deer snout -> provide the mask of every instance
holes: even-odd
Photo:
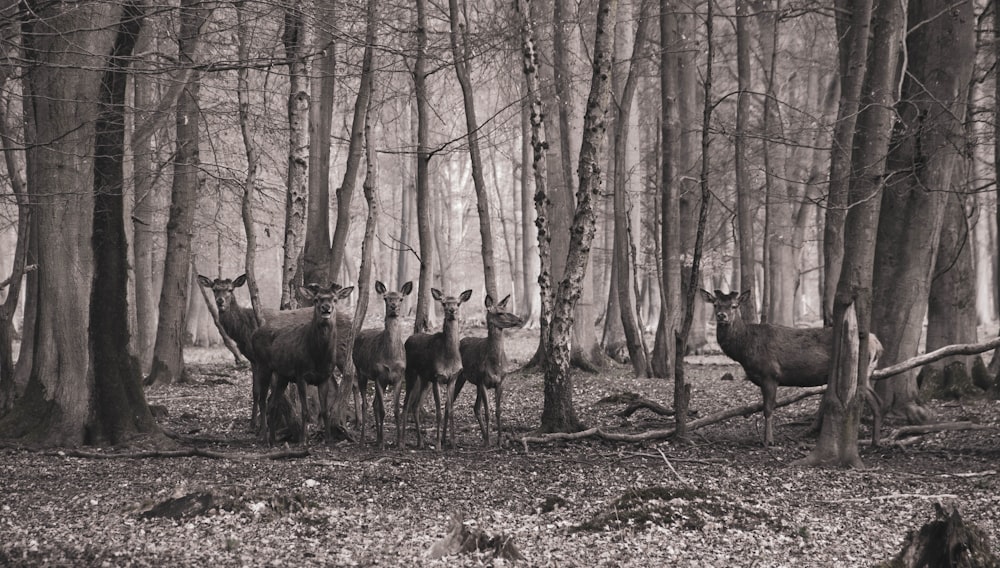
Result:
[[[726,313],[721,312],[717,314],[716,313],[716,318],[719,323],[728,323],[729,321],[729,315]]]
[[[220,313],[225,311],[226,307],[225,301],[222,299],[217,299],[216,302],[218,310]]]

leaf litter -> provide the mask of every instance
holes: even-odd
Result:
[[[777,410],[776,448],[762,448],[760,415],[733,419],[692,432],[690,443],[616,444],[595,440],[528,446],[510,442],[503,449],[483,448],[471,407],[474,396],[463,394],[456,403],[457,448],[443,451],[390,448],[381,452],[370,444],[310,445],[307,457],[277,460],[189,457],[96,459],[8,448],[0,451],[0,566],[136,566],[510,566],[871,566],[895,557],[909,533],[935,518],[934,503],[950,502],[996,546],[1000,538],[1000,437],[994,429],[929,434],[906,446],[860,447],[867,470],[809,469],[789,465],[807,454],[816,437],[809,432],[818,404],[817,396]],[[244,456],[274,452],[249,432],[250,373],[220,358],[191,362],[193,383],[147,390],[149,402],[167,408],[160,424],[183,444],[215,454]],[[597,375],[575,374],[574,401],[581,420],[589,426],[632,432],[672,426],[672,419],[642,409],[626,419],[617,415],[632,393],[670,407],[673,384],[659,379],[634,379],[626,366],[615,366]],[[687,372],[692,385],[692,409],[704,415],[760,399],[759,389],[744,380],[720,381],[726,372],[742,378],[737,366],[718,356],[693,358]],[[542,376],[536,372],[513,372],[505,382],[504,426],[511,437],[530,435],[540,422],[543,394]],[[1000,404],[990,399],[929,404],[941,418],[998,425]],[[529,332],[518,332],[508,345],[514,364],[524,364],[533,345]],[[489,543],[511,543],[522,558],[497,554]],[[435,558],[431,551],[450,536],[457,543]]]

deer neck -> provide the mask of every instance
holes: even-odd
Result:
[[[402,345],[402,335],[398,317],[389,317],[387,316],[384,321],[384,329],[383,334],[384,342],[388,345]]]
[[[488,325],[488,331],[487,340],[488,350],[493,353],[503,353],[504,347],[503,328],[493,325]]]
[[[459,347],[459,327],[457,318],[455,319],[446,319],[443,324],[442,337],[445,347],[450,350],[457,352]]]
[[[738,315],[727,324],[723,325],[717,325],[717,341],[724,352],[728,355],[739,349],[746,344],[743,340],[747,332],[746,326],[741,317]]]

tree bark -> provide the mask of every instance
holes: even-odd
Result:
[[[973,259],[973,240],[964,205],[967,196],[959,193],[948,193],[941,236],[929,296],[925,350],[929,352],[947,345],[975,343],[978,339],[977,326],[975,275]],[[933,365],[938,370],[954,362],[962,362],[966,374],[971,374],[977,355],[951,357]]]
[[[538,329],[541,307],[541,299],[538,285],[540,265],[539,258],[537,229],[532,219],[534,208],[532,195],[534,187],[534,172],[532,140],[531,101],[527,98],[531,95],[525,87],[525,100],[521,113],[521,129],[522,133],[521,154],[521,239],[520,244],[522,248],[521,257],[523,265],[522,273],[524,282],[520,313],[525,321],[524,329]]]
[[[600,0],[598,7],[591,87],[584,123],[584,134],[579,158],[577,202],[564,275],[556,293],[545,353],[545,380],[542,430],[550,432],[560,431],[566,432],[582,429],[572,404],[572,378],[570,374],[570,349],[569,342],[575,306],[582,293],[587,262],[595,231],[594,200],[599,198],[603,183],[601,159],[606,141],[607,115],[610,105],[610,81],[613,52],[613,33],[617,15],[617,0]]]
[[[280,308],[286,310],[298,307],[297,288],[302,282],[300,258],[306,234],[308,190],[309,128],[309,109],[310,105],[308,67],[306,55],[310,42],[301,0],[294,0],[285,10],[282,38],[288,66],[289,90],[287,109],[289,128],[288,155],[286,177],[285,219],[282,270],[282,282]]]
[[[173,161],[174,171],[169,219],[167,226],[167,249],[163,272],[164,278],[159,304],[159,315],[153,360],[150,373],[146,380],[146,384],[170,384],[185,380],[183,353],[185,315],[190,287],[190,270],[192,250],[192,236],[199,184],[199,131],[200,117],[199,98],[200,74],[195,71],[188,75],[188,83],[179,98],[176,114],[176,148]],[[195,0],[184,0],[181,5],[178,41],[180,66],[193,67],[198,57],[199,35],[211,12],[205,5]]]
[[[913,356],[919,349],[935,257],[937,251],[945,204],[955,167],[961,163],[959,150],[964,144],[964,121],[969,83],[975,54],[974,19],[971,2],[954,5],[941,0],[916,0],[910,4],[910,22],[916,26],[906,37],[908,62],[901,100],[896,107],[899,118],[888,166],[892,176],[882,197],[882,215],[879,220],[875,267],[873,320],[875,331],[885,347],[882,363],[891,364]],[[916,373],[907,373],[877,384],[884,412],[901,414],[911,421],[926,420],[926,412],[917,402]]]
[[[94,380],[91,414],[86,429],[85,444],[120,444],[142,434],[159,434],[160,430],[149,410],[141,384],[141,369],[130,345],[128,290],[128,248],[124,217],[125,102],[128,67],[144,17],[144,6],[129,1],[124,6],[117,28],[114,46],[102,79],[100,109],[96,125],[96,150],[94,164],[94,200],[93,221],[94,279],[90,302],[90,325],[91,375]]]
[[[330,228],[330,174],[331,134],[336,81],[337,46],[332,29],[337,19],[337,2],[315,2],[318,20],[315,32],[316,49],[321,53],[313,62],[313,74],[310,84],[308,182],[308,195],[306,229],[302,260],[303,282],[327,284],[339,276],[335,273],[331,273],[332,255]]]

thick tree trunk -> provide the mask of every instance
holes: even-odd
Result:
[[[188,83],[179,98],[176,114],[176,149],[173,162],[174,168],[170,212],[167,227],[167,248],[163,271],[164,279],[159,302],[159,315],[153,360],[150,373],[146,380],[146,384],[171,384],[185,379],[183,353],[185,315],[190,284],[190,270],[192,250],[192,237],[199,182],[199,129],[201,110],[198,103],[200,76],[198,72],[188,74]],[[194,66],[203,25],[210,15],[210,10],[194,0],[184,0],[181,7],[180,28],[178,39],[180,55],[179,66]]]
[[[579,186],[576,197],[577,204],[566,261],[566,268],[555,297],[545,353],[545,380],[542,431],[575,431],[582,428],[572,404],[572,382],[570,372],[570,349],[569,342],[575,305],[583,292],[587,261],[595,232],[594,201],[599,198],[603,183],[602,158],[606,140],[607,114],[610,108],[610,79],[613,54],[613,33],[617,15],[617,0],[601,0],[598,5],[591,89],[584,122],[584,132],[579,161]]]
[[[90,304],[91,375],[94,379],[93,406],[84,442],[94,444],[121,444],[140,434],[159,433],[159,429],[149,410],[141,384],[141,369],[130,347],[128,292],[128,250],[124,216],[125,101],[128,66],[144,18],[143,9],[132,1],[125,5],[117,30],[114,48],[102,81],[101,107],[96,126],[96,150],[94,166],[94,210],[93,245],[95,265],[94,280]]]
[[[116,38],[115,27],[124,11],[120,5],[89,2],[69,4],[27,4],[22,32],[28,60],[24,77],[25,114],[28,118],[26,148],[28,193],[33,207],[31,222],[40,264],[34,289],[28,291],[38,297],[30,306],[35,310],[30,374],[25,392],[0,423],[0,438],[17,438],[26,443],[59,446],[122,440],[107,429],[123,423],[109,420],[94,398],[108,386],[94,375],[98,366],[91,337],[91,295],[94,290],[95,262],[93,249],[95,197],[95,154],[96,126],[100,108],[102,73]],[[117,312],[116,322],[125,321],[124,337],[127,348],[127,312]],[[117,290],[125,290],[126,279],[116,272]],[[115,342],[124,336],[116,333]]]
[[[973,241],[964,203],[967,196],[957,193],[949,193],[929,297],[925,351],[930,352],[946,345],[975,343],[978,339],[977,327],[975,275],[972,246]],[[959,361],[963,366],[966,374],[971,374],[978,355],[950,357],[924,369],[939,369]]]
[[[964,122],[968,88],[975,54],[974,39],[974,19],[971,2],[948,4],[941,0],[916,0],[910,4],[910,23],[920,23],[906,38],[908,65],[898,110],[897,139],[889,156],[889,168],[893,175],[882,197],[882,215],[879,220],[874,287],[875,292],[873,317],[874,329],[885,347],[882,363],[893,364],[913,356],[918,352],[945,206],[955,167],[961,163],[959,150],[964,144]],[[877,384],[884,411],[901,414],[911,421],[925,420],[926,412],[918,405],[915,373],[911,372]]]
[[[540,266],[539,258],[537,229],[533,220],[534,204],[533,194],[534,186],[534,173],[532,140],[531,101],[527,98],[529,94],[526,88],[526,99],[521,112],[521,129],[522,133],[521,154],[521,244],[522,249],[521,258],[523,265],[522,273],[524,281],[523,287],[524,293],[520,301],[521,307],[519,313],[523,316],[525,329],[538,329],[541,306],[541,301],[538,283]]]

